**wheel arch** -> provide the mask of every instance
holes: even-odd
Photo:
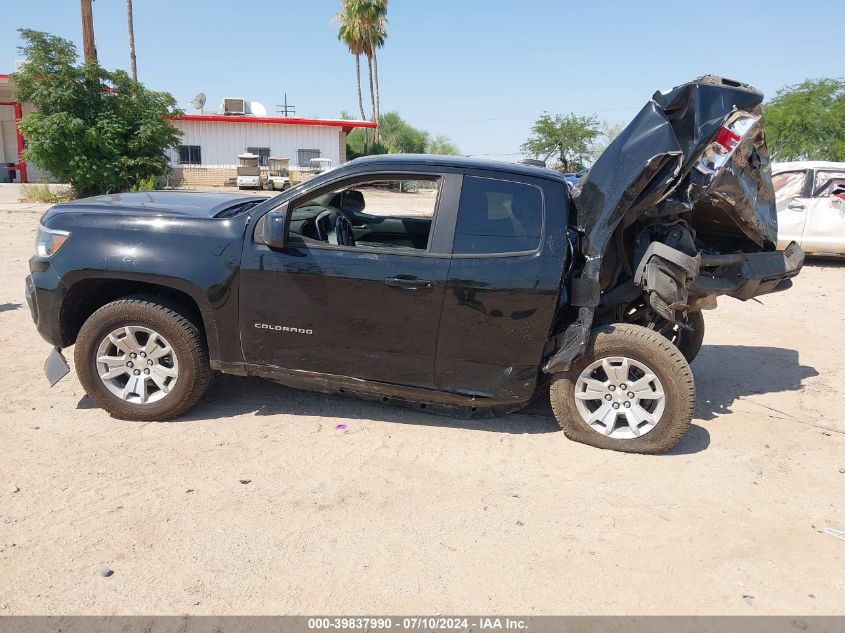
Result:
[[[74,344],[83,324],[98,309],[111,302],[128,296],[141,294],[155,296],[162,296],[186,309],[187,314],[199,327],[209,349],[210,358],[217,358],[219,349],[218,336],[210,305],[203,292],[192,284],[169,280],[165,282],[158,280],[154,282],[130,277],[88,276],[69,283],[63,297],[59,314],[62,344],[66,346]]]

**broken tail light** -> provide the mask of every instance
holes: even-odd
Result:
[[[711,175],[719,171],[733,154],[743,137],[752,127],[759,118],[744,112],[734,112],[727,120],[723,126],[719,128],[713,140],[704,151],[695,167],[704,174]]]

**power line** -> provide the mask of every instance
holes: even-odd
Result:
[[[594,113],[594,114],[610,112],[623,111],[641,108],[643,106],[627,106],[629,107],[607,108],[605,109],[577,111],[573,114],[587,114]],[[506,121],[515,120],[536,119],[538,115],[519,116],[494,118],[478,119],[473,120],[479,122],[485,122]]]

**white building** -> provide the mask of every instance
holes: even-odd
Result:
[[[171,120],[183,133],[180,146],[169,152],[174,183],[188,186],[234,184],[239,155],[247,152],[260,155],[262,165],[266,165],[269,156],[289,158],[293,179],[298,168],[309,168],[311,158],[329,158],[334,166],[346,161],[346,136],[355,127],[374,128],[374,122],[336,119],[315,119],[224,114],[186,114]]]
[[[213,114],[185,115],[173,119],[173,124],[184,133],[180,146],[168,152],[173,172],[173,184],[198,185],[217,185],[234,184],[238,162],[237,155],[247,152],[258,154],[265,166],[268,156],[289,158],[293,181],[298,167],[308,167],[311,158],[329,158],[335,166],[346,161],[346,136],[354,127],[374,128],[377,124],[367,121],[281,117],[269,117],[259,104],[237,99],[226,99],[222,110],[240,102],[240,109],[234,114]],[[49,174],[40,172],[21,158],[26,141],[18,129],[21,117],[33,110],[32,104],[22,104],[17,101],[15,88],[8,74],[0,74],[0,181],[36,182],[53,180]]]

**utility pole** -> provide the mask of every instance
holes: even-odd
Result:
[[[131,75],[133,80],[137,82],[137,72],[135,46],[133,19],[133,9],[132,0],[126,0],[127,9],[128,31],[129,47],[130,59]]]
[[[295,113],[295,106],[288,104],[286,92],[284,94],[284,104],[277,104],[276,106],[277,114],[281,114],[282,116],[287,117]]]
[[[83,36],[84,62],[97,61],[97,55],[94,37],[93,17],[92,4],[92,0],[81,0],[82,28]]]

